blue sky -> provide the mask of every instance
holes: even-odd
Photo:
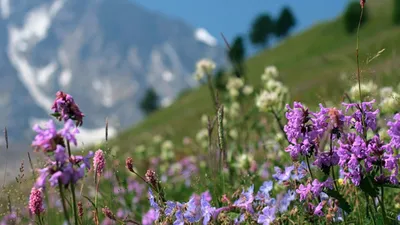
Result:
[[[283,6],[286,5],[290,6],[295,15],[298,20],[298,24],[295,31],[303,30],[320,21],[331,19],[339,15],[344,9],[349,0],[131,0],[152,10],[158,11],[171,16],[182,19],[194,27],[205,27],[211,34],[217,38],[219,43],[223,43],[220,35],[221,31],[231,41],[236,34],[244,34],[248,31],[254,17],[260,13],[268,12],[273,16],[277,16]]]

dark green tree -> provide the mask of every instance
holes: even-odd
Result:
[[[275,23],[275,35],[280,38],[283,38],[287,36],[292,28],[296,25],[296,20],[290,8],[286,6],[286,7],[283,8],[278,18]]]
[[[225,91],[226,89],[227,78],[226,75],[225,70],[223,68],[219,68],[221,69],[218,69],[214,77],[214,82],[216,89],[220,92]]]
[[[357,30],[358,26],[360,20],[361,8],[359,1],[352,1],[347,7],[347,8],[344,14],[344,18],[345,28],[348,33],[353,33]],[[365,24],[368,20],[368,12],[365,7],[364,9],[363,16],[361,22],[361,26]]]
[[[400,25],[400,0],[394,0],[394,4],[393,11],[394,9],[393,16],[393,20],[395,25]]]
[[[245,52],[245,48],[243,39],[241,36],[237,36],[234,40],[228,52],[229,59],[234,68],[234,72],[237,77],[245,76],[244,75],[244,66]]]
[[[250,40],[253,45],[265,47],[268,43],[269,39],[274,32],[274,22],[270,16],[270,15],[265,13],[260,15],[256,18],[252,24],[251,29],[249,35]]]
[[[140,103],[140,106],[142,110],[145,114],[149,114],[153,112],[159,108],[159,98],[157,94],[154,90],[153,88],[149,88],[146,92],[144,96],[144,97]]]

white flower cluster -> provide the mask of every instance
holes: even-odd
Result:
[[[216,67],[216,64],[210,59],[201,59],[201,60],[197,62],[196,66],[195,79],[199,81],[200,80],[204,78],[207,74],[211,74]]]
[[[161,159],[166,160],[174,158],[174,150],[173,152],[174,145],[172,141],[170,140],[165,140],[161,145]]]
[[[196,135],[196,141],[200,144],[202,148],[206,148],[208,145],[208,130],[204,128],[205,129],[201,129]]]
[[[361,94],[363,98],[367,98],[375,96],[378,94],[378,87],[373,81],[369,81],[369,82],[360,84]],[[359,87],[358,83],[351,87],[349,94],[350,98],[354,101],[359,100],[360,96],[359,95]]]
[[[394,91],[392,87],[384,87],[380,89],[380,108],[382,113],[389,113],[387,114],[393,113],[398,109],[400,100],[400,95],[396,92]]]
[[[277,106],[282,103],[285,97],[288,93],[288,89],[281,82],[276,80],[279,74],[278,69],[274,66],[269,66],[265,68],[264,74],[261,77],[261,79],[264,83],[264,88],[261,92],[256,98],[256,105],[259,109],[259,110],[264,112],[269,110],[273,107]]]
[[[231,97],[235,98],[235,97],[239,96],[240,92],[240,91],[244,85],[244,83],[243,79],[235,77],[230,77],[228,81],[226,87]]]

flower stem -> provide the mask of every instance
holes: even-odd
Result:
[[[61,179],[59,179],[59,182],[58,180],[60,194],[63,210],[65,219],[68,225],[72,225],[71,224],[69,220],[69,217],[67,209],[65,202],[65,196],[63,191],[62,182],[61,184]]]
[[[362,101],[361,82],[361,75],[359,59],[359,32],[362,20],[364,8],[362,7],[359,21],[357,30],[357,34],[356,51],[357,69],[357,78],[359,90],[360,104]]]
[[[312,172],[311,169],[309,161],[309,157],[307,156],[306,155],[306,160],[309,172],[311,176],[312,180],[314,180],[314,177]]]
[[[71,184],[71,188],[72,200],[74,216],[75,225],[78,225],[78,220],[77,205],[75,191],[75,185],[72,181]],[[71,157],[71,152],[70,143],[67,139],[66,143],[67,141],[67,146],[69,157]]]

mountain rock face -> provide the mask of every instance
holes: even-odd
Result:
[[[85,115],[84,122],[79,139],[86,143],[101,140],[104,136],[105,117],[109,117],[110,135],[114,135],[120,130],[136,123],[144,117],[138,105],[148,87],[153,87],[161,98],[164,107],[171,103],[180,92],[197,84],[192,75],[196,62],[203,57],[214,59],[219,64],[225,64],[225,52],[204,29],[196,29],[182,22],[154,12],[149,11],[127,0],[0,0],[0,126],[7,126],[10,140],[29,143],[33,135],[31,127],[35,123],[46,121],[56,92],[60,90],[71,94]],[[0,151],[0,158],[4,151]]]

